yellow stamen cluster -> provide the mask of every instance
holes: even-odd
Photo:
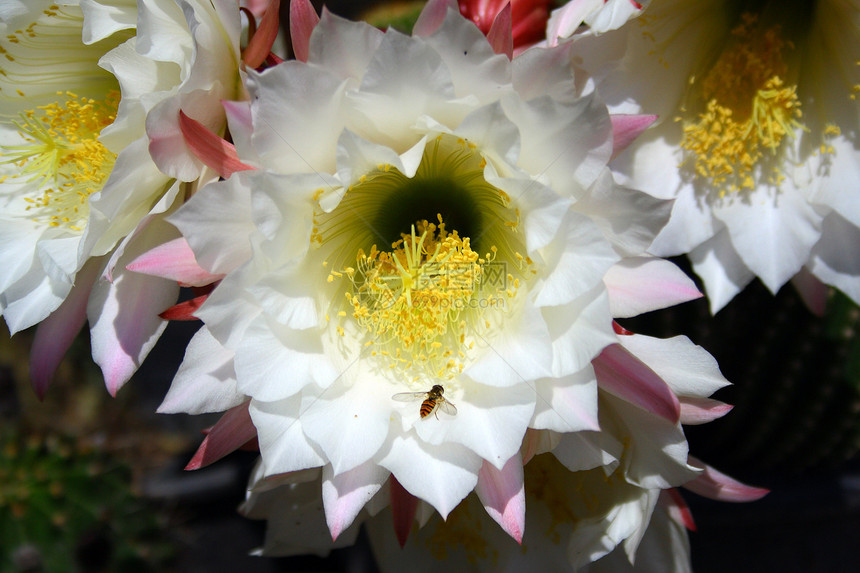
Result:
[[[471,248],[470,239],[447,229],[439,215],[437,224],[422,220],[412,227],[411,233],[392,244],[390,251],[380,251],[374,246],[369,253],[359,250],[356,259],[356,268],[347,268],[342,272],[350,279],[353,289],[345,295],[352,308],[352,316],[370,334],[379,354],[389,359],[391,367],[411,368],[416,363],[430,370],[429,374],[441,377],[454,376],[464,368],[462,360],[473,343],[466,340],[466,321],[462,319],[481,283],[484,265],[493,260],[493,252],[482,258]]]
[[[111,91],[104,102],[78,96],[71,92],[58,92],[58,97],[66,99],[23,113],[15,124],[26,143],[1,147],[3,162],[16,165],[17,173],[10,178],[38,185],[40,196],[27,198],[27,210],[33,212],[33,219],[55,227],[62,226],[75,231],[82,231],[88,212],[87,202],[90,195],[101,190],[114,164],[116,156],[97,141],[101,130],[114,121],[120,96],[118,92]]]
[[[800,102],[796,93],[797,85],[787,85],[783,79],[788,73],[785,57],[785,51],[794,47],[783,40],[778,26],[762,31],[756,30],[757,16],[745,14],[740,25],[733,30],[730,42],[701,84],[701,96],[706,108],[695,121],[684,120],[682,148],[695,158],[693,168],[696,176],[705,180],[720,194],[754,188],[756,184],[757,170],[768,151],[774,156],[787,135],[791,138],[797,129],[802,129]],[[782,175],[778,174],[768,182],[775,182]]]

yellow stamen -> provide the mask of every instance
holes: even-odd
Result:
[[[719,194],[753,188],[757,185],[758,169],[767,153],[775,155],[787,136],[792,138],[796,130],[805,128],[799,121],[802,115],[795,85],[788,85],[784,79],[789,74],[784,54],[795,46],[783,40],[778,26],[762,31],[756,28],[757,16],[745,13],[740,24],[731,33],[731,40],[701,83],[701,95],[706,107],[695,120],[684,120],[682,147],[693,160],[692,167],[696,177],[708,182]]]
[[[97,141],[101,130],[114,121],[120,96],[118,91],[111,91],[103,102],[79,96],[71,92],[58,92],[58,101],[21,114],[19,121],[14,122],[25,143],[0,147],[3,159],[0,163],[16,164],[18,171],[9,178],[37,185],[40,195],[26,199],[34,220],[56,227],[62,226],[80,232],[87,221],[89,196],[101,190],[114,164],[116,156]]]

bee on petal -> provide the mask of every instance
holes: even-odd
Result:
[[[452,416],[456,415],[457,410],[453,403],[447,400],[443,397],[444,389],[441,385],[434,385],[429,391],[423,392],[406,392],[394,394],[391,399],[398,401],[405,402],[423,399],[419,412],[422,419],[434,414],[438,420],[437,410],[442,409],[440,410]]]

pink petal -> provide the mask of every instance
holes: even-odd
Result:
[[[682,486],[695,493],[711,499],[729,502],[748,502],[760,499],[769,493],[769,489],[748,486],[718,471],[697,459],[691,456],[688,460],[689,465],[705,470],[697,477]]]
[[[821,281],[804,267],[790,281],[800,295],[804,303],[811,312],[817,316],[823,316],[825,311],[827,300],[830,290],[828,286]]]
[[[277,35],[280,23],[279,15],[280,3],[279,1],[270,2],[260,21],[258,28],[251,38],[242,56],[243,61],[249,68],[257,68],[263,63],[270,52]]]
[[[255,169],[240,161],[234,146],[211,131],[201,123],[187,116],[181,109],[179,115],[179,124],[184,140],[197,158],[225,179],[229,178],[234,172]]]
[[[696,531],[696,526],[690,509],[676,487],[661,491],[659,498],[658,503],[662,504],[671,518],[676,522],[681,524],[690,531]]]
[[[496,16],[488,33],[487,38],[492,47],[494,52],[498,54],[505,54],[511,60],[513,56],[512,11],[511,5],[509,2]]]
[[[697,425],[707,423],[717,419],[727,414],[732,410],[734,406],[720,401],[708,398],[690,397],[680,397],[680,420],[682,424],[691,425]]]
[[[75,277],[75,283],[63,303],[49,316],[38,325],[31,349],[29,365],[31,384],[39,399],[43,400],[54,375],[62,359],[86,321],[86,309],[91,290],[101,272],[102,258],[93,258],[88,261]]]
[[[209,431],[192,458],[184,470],[195,470],[209,465],[247,444],[256,437],[256,429],[253,424],[248,409],[250,400],[227,411]]]
[[[616,343],[608,346],[592,362],[600,388],[626,401],[673,423],[677,423],[680,417],[680,404],[678,399],[666,383],[650,368],[620,345]]]
[[[449,8],[460,12],[456,0],[429,0],[419,16],[413,28],[413,36],[428,36],[435,32],[443,23]]]
[[[488,514],[501,526],[504,531],[521,544],[525,525],[525,502],[522,460],[519,453],[508,460],[504,467],[500,470],[485,460],[479,473],[476,491]]]
[[[613,130],[613,146],[612,159],[623,151],[657,119],[657,115],[632,115],[618,114],[610,116]]]
[[[694,283],[681,269],[669,261],[654,257],[631,257],[611,267],[604,276],[604,281],[610,296],[610,310],[615,318],[625,318],[695,300],[703,296]]]
[[[176,281],[183,286],[203,286],[220,280],[225,275],[210,273],[198,265],[194,254],[186,239],[181,237],[158,246],[148,251],[136,258],[126,266],[127,270],[135,272],[164,278]]]
[[[401,548],[404,547],[412,528],[418,505],[418,499],[408,492],[397,480],[393,474],[392,474],[389,479],[391,505],[393,518],[393,523],[396,535]]]
[[[316,12],[313,6],[309,0],[292,0],[290,6],[290,33],[293,49],[296,59],[306,63],[309,55],[309,43],[311,34],[319,21],[319,17]]]
[[[352,524],[358,514],[376,493],[390,474],[372,460],[333,477],[331,465],[326,466],[323,471],[322,495],[326,519],[333,541]]]

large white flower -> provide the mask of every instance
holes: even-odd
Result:
[[[860,246],[860,153],[856,135],[860,126],[860,64],[860,5],[855,0],[792,4],[765,2],[750,7],[714,0],[693,3],[663,0],[652,2],[642,17],[607,35],[581,38],[576,49],[580,64],[601,77],[599,91],[615,113],[657,113],[663,120],[614,163],[626,182],[659,197],[676,198],[672,218],[651,249],[661,256],[688,253],[696,271],[703,279],[715,313],[757,275],[773,293],[794,276],[811,274],[860,301],[860,264],[855,254]]]
[[[181,181],[197,180],[204,165],[186,147],[179,126],[179,107],[215,131],[226,126],[219,99],[242,96],[239,72],[239,11],[235,3],[162,0],[138,4],[130,0],[110,2],[60,2],[50,6],[35,2],[12,12],[0,42],[5,60],[0,86],[3,105],[0,133],[2,160],[0,248],[0,309],[12,332],[31,326],[58,309],[37,341],[34,351],[34,384],[43,393],[52,370],[89,312],[95,359],[103,369],[109,389],[114,393],[128,378],[152,346],[166,323],[156,316],[176,298],[176,283],[125,272],[122,262],[113,275],[117,262],[133,257],[176,233],[156,216],[169,210],[182,190]],[[96,281],[104,271],[108,280]]]
[[[581,437],[589,447],[567,461],[581,469],[621,467],[621,478],[646,490],[677,485],[694,478],[680,426],[683,396],[647,366],[613,328],[613,317],[630,316],[700,296],[687,278],[667,262],[642,255],[665,220],[669,205],[615,185],[606,165],[613,150],[613,121],[594,95],[577,93],[567,46],[528,51],[512,61],[495,53],[480,31],[441,2],[430,2],[411,37],[324,14],[305,45],[294,50],[308,57],[249,74],[250,102],[227,105],[231,133],[245,170],[203,188],[168,220],[179,227],[203,270],[224,277],[195,314],[204,321],[160,411],[229,411],[213,429],[190,467],[197,467],[257,436],[266,476],[322,467],[326,516],[332,535],[338,536],[389,479],[445,516],[474,489],[510,536],[521,538],[524,504],[512,502],[510,512],[498,510],[496,502],[520,495],[523,479],[520,451],[528,428]],[[152,258],[188,254],[181,247],[160,249]],[[710,372],[714,365],[697,358],[690,368]],[[619,437],[602,439],[604,419]],[[621,463],[621,443],[631,450],[629,462]],[[638,414],[665,422],[665,426],[642,422]]]

